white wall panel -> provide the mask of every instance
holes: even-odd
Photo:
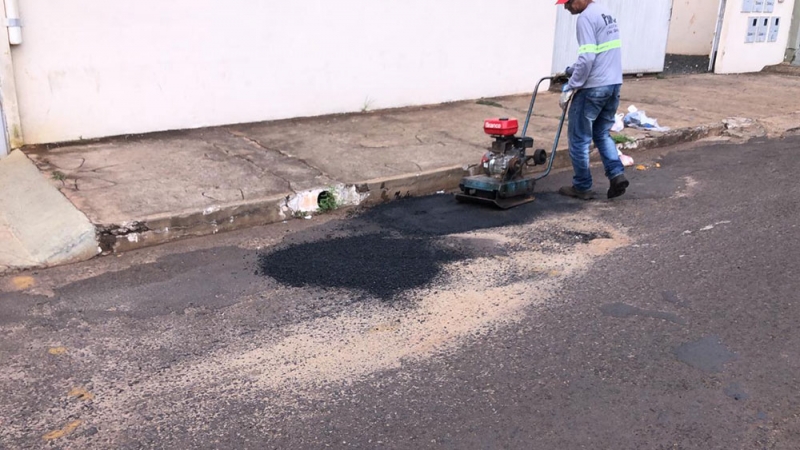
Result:
[[[607,7],[618,21],[620,28],[622,47],[623,71],[627,74],[663,72],[670,22],[672,0],[594,0]],[[577,18],[562,8],[558,9],[556,25],[556,35],[552,73],[561,72],[576,61],[578,47],[576,35],[576,24]]]

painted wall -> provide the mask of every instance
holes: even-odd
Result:
[[[701,55],[708,56],[711,51],[717,19],[719,4],[719,0],[674,0],[672,7],[672,16],[670,24],[667,53],[682,55]]]
[[[765,66],[779,64],[783,62],[789,36],[794,6],[794,0],[785,0],[781,2],[776,0],[773,13],[741,13],[742,1],[728,1],[720,37],[720,44],[714,72],[724,74],[754,72],[761,71]],[[780,31],[776,42],[745,43],[749,21],[749,17],[780,17]]]
[[[306,0],[284,1],[140,0],[133,2],[98,0],[21,1],[24,43],[12,49],[25,142],[29,144],[124,134],[319,115],[422,104],[528,92],[538,77],[549,75],[552,56],[556,8],[551,1],[509,0],[440,0]],[[500,25],[497,19],[512,17],[517,26]]]

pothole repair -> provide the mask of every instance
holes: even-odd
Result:
[[[457,350],[466,339],[473,339],[524,317],[531,306],[558,303],[556,293],[568,279],[586,270],[595,259],[627,244],[627,236],[607,225],[587,217],[585,212],[520,226],[494,228],[442,237],[430,242],[441,254],[435,262],[439,272],[427,283],[417,282],[388,290],[399,289],[414,303],[412,308],[393,308],[380,301],[367,301],[353,304],[346,312],[330,317],[322,317],[278,330],[260,330],[239,341],[232,341],[224,350],[179,364],[141,382],[136,390],[118,391],[112,386],[102,386],[101,380],[94,380],[95,409],[105,420],[114,421],[121,411],[139,415],[158,410],[164,413],[164,398],[189,390],[214,395],[259,398],[270,392],[270,407],[278,411],[296,395],[310,396],[318,387],[354,382],[372,374]],[[472,238],[484,246],[494,244],[504,251],[486,256],[455,256],[445,250],[448,239],[458,239],[466,248]],[[379,255],[378,246],[395,244],[391,239],[380,235],[363,236],[362,244]],[[553,239],[561,239],[547,230],[569,230],[571,245],[562,245],[555,252]],[[415,251],[408,261],[432,269],[421,256],[431,250]],[[305,249],[290,247],[284,250],[300,258]],[[364,260],[378,266],[382,259],[377,256]],[[414,246],[420,243],[397,240],[396,245]],[[341,240],[329,245],[346,246],[354,241]],[[308,273],[317,274],[330,268],[318,267]],[[538,236],[543,241],[529,240],[529,236]]]
[[[429,284],[438,275],[443,265],[464,258],[457,249],[440,246],[426,238],[395,237],[385,233],[336,238],[292,246],[269,253],[260,254],[258,260],[260,274],[271,277],[284,284],[295,287],[314,286],[360,290],[384,300],[390,299],[397,294]]]

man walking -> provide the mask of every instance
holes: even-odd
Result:
[[[574,171],[573,184],[559,189],[560,194],[585,200],[594,199],[589,162],[589,149],[592,139],[598,148],[610,186],[607,193],[609,199],[623,195],[629,184],[624,175],[624,168],[619,158],[615,143],[609,133],[615,119],[622,82],[621,43],[617,21],[605,7],[590,0],[557,0],[557,4],[563,4],[565,9],[574,15],[580,14],[577,21],[577,36],[579,45],[578,60],[573,66],[567,68],[567,73],[570,77],[569,82],[563,86],[560,104],[563,109],[572,100],[568,115],[569,120],[568,127],[569,149]]]

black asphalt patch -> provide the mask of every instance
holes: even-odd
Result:
[[[749,394],[741,387],[739,383],[732,383],[724,388],[723,392],[729,397],[737,401],[743,400],[747,400],[749,398]]]
[[[393,298],[406,291],[428,285],[440,274],[442,265],[449,262],[522,250],[520,245],[498,247],[490,242],[467,238],[449,238],[445,241],[440,240],[442,236],[529,223],[556,214],[568,213],[581,209],[584,205],[554,194],[543,194],[546,198],[508,210],[476,205],[458,203],[451,195],[436,195],[403,199],[350,215],[350,228],[367,230],[376,227],[391,231],[352,236],[320,238],[320,230],[310,233],[311,240],[304,240],[272,252],[258,254],[258,274],[270,277],[283,284],[294,287],[310,286],[359,290],[384,300]],[[538,245],[557,244],[566,247],[609,236],[606,232],[588,233],[559,228],[535,230],[530,242]],[[354,224],[362,222],[363,228]]]
[[[464,233],[484,229],[516,225],[528,223],[557,214],[572,213],[581,210],[585,205],[554,193],[537,194],[537,199],[533,202],[507,210],[489,206],[459,203],[450,195],[436,195],[424,197],[403,199],[375,207],[364,212],[358,218],[385,228],[416,235],[443,235]]]
[[[719,338],[715,336],[709,336],[695,341],[686,343],[678,347],[674,352],[677,359],[695,368],[708,373],[722,372],[724,364],[736,359],[736,355],[720,342]]]
[[[399,237],[381,233],[329,239],[293,245],[273,252],[259,254],[259,273],[274,278],[279,282],[294,287],[317,286],[325,288],[342,288],[360,290],[385,300],[405,291],[424,286],[433,281],[440,272],[443,264],[465,258],[465,254],[456,248],[440,246],[430,239],[422,237]]]

